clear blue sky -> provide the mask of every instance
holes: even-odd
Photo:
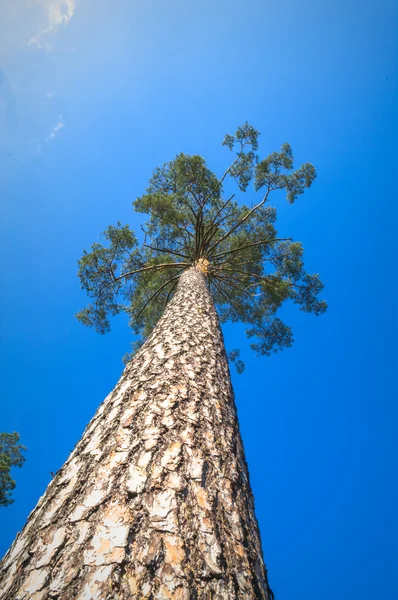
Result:
[[[15,0],[0,5],[0,63],[1,335],[1,431],[18,431],[28,448],[26,464],[16,472],[15,504],[0,510],[0,553],[7,549],[54,473],[64,462],[98,405],[118,380],[131,339],[125,319],[116,319],[112,333],[103,337],[77,323],[73,314],[86,303],[76,276],[76,261],[106,227],[120,220],[137,228],[141,217],[132,213],[131,201],[143,192],[152,169],[181,152],[202,154],[215,171],[221,174],[231,155],[219,142],[246,119],[262,132],[260,149],[265,155],[288,140],[299,163],[309,161],[316,165],[318,176],[311,190],[292,206],[277,198],[280,231],[304,242],[307,269],[322,274],[329,311],[319,319],[288,306],[284,313],[294,332],[295,346],[268,359],[252,356],[240,328],[225,328],[227,349],[241,344],[246,366],[243,376],[232,375],[271,585],[278,600],[393,600],[397,592],[393,573],[397,565],[396,463],[393,367],[397,365],[396,262],[396,188],[393,172],[397,164],[397,4],[392,0],[302,0],[135,1],[75,0]]]

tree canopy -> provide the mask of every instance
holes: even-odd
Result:
[[[11,494],[16,485],[10,474],[12,467],[21,467],[25,460],[22,452],[26,450],[26,447],[18,443],[20,436],[16,431],[12,433],[0,433],[0,506],[6,506],[12,503],[13,501]]]
[[[314,181],[316,174],[314,166],[307,162],[294,171],[292,150],[288,143],[283,144],[280,150],[260,159],[257,153],[259,132],[246,122],[232,135],[226,135],[222,144],[236,154],[220,178],[214,174],[201,156],[181,153],[173,160],[154,170],[145,194],[133,202],[133,209],[149,217],[142,226],[142,244],[128,225],[109,226],[103,233],[105,244],[94,243],[90,252],[85,251],[79,262],[79,276],[82,285],[92,302],[76,315],[80,321],[102,333],[110,330],[110,317],[124,311],[129,314],[131,327],[141,342],[149,335],[175,291],[179,278],[184,270],[196,265],[204,271],[222,324],[228,321],[245,323],[247,336],[253,340],[251,346],[258,354],[267,355],[292,344],[292,329],[276,315],[285,301],[290,300],[299,305],[301,310],[319,315],[326,310],[326,303],[317,297],[324,287],[317,274],[308,274],[304,268],[302,244],[290,238],[278,237],[276,226],[276,209],[268,204],[272,192],[284,190],[288,202],[293,203]],[[251,184],[258,196],[257,202],[249,206],[238,201],[235,194],[224,194],[229,180],[235,185],[236,192],[245,193]]]

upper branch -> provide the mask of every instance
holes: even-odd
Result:
[[[262,200],[247,213],[242,219],[225,234],[210,247],[207,253],[206,258],[212,257],[212,252],[220,243],[226,239],[241,225],[258,209],[265,203],[271,190],[268,189]]]
[[[122,279],[133,275],[139,273],[150,270],[157,269],[168,268],[185,267],[189,267],[192,265],[189,263],[182,262],[180,263],[166,263],[145,267],[132,271],[123,274],[117,277],[116,278],[112,272],[113,278],[113,282],[115,282]]]
[[[168,280],[155,291],[145,303],[141,308],[135,318],[136,318],[137,321],[138,319],[152,300],[154,300],[167,285],[171,282],[177,279],[179,279],[180,275],[179,273],[178,275],[174,276]]]
[[[185,258],[189,260],[190,257],[186,255],[175,251],[168,248],[160,248],[154,247],[148,244],[144,243],[143,246],[159,252],[172,254],[178,256]]]
[[[263,240],[237,248],[226,251],[213,256],[212,257],[213,261],[215,259],[229,254],[238,252],[242,250],[261,245],[275,242],[284,241],[289,241],[293,238],[272,238],[264,240]]]

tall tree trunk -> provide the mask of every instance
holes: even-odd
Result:
[[[269,600],[272,595],[268,587],[246,464],[238,426],[227,361],[217,315],[202,272],[194,266],[182,275],[176,293],[150,337],[125,370],[117,386],[101,405],[72,454],[50,484],[2,562],[0,580],[0,600],[81,600],[168,599],[183,600],[206,599],[253,599]]]

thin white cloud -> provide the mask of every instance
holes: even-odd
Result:
[[[47,138],[46,141],[48,142],[52,140],[62,128],[66,127],[65,126],[62,115],[60,115],[57,122],[54,126],[50,134]]]
[[[45,38],[49,34],[53,34],[61,27],[66,27],[76,11],[77,0],[36,0],[36,3],[40,4],[45,15],[47,24],[42,32],[30,38],[29,45],[33,45],[48,50],[52,48],[52,44]]]

